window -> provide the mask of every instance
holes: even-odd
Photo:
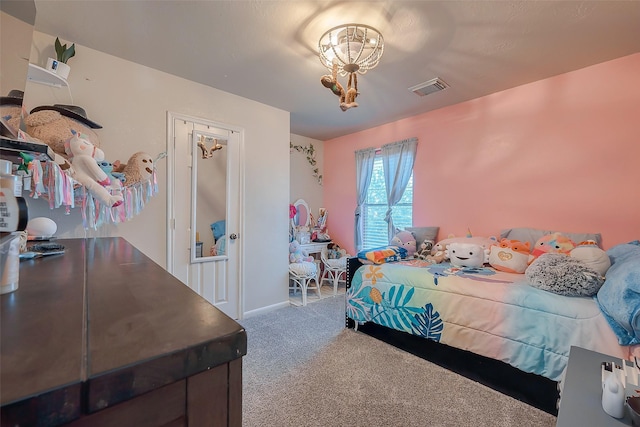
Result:
[[[388,225],[385,219],[385,215],[388,208],[384,176],[382,157],[376,153],[371,181],[363,209],[363,227],[364,231],[363,240],[363,249],[385,246],[389,244]],[[395,207],[393,211],[393,219],[395,227],[401,229],[412,226],[413,180],[412,174],[404,193],[400,201]]]

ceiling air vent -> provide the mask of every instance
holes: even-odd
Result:
[[[449,87],[449,85],[441,79],[436,77],[428,81],[409,88],[409,90],[415,93],[420,96],[424,96],[436,92],[443,90]]]

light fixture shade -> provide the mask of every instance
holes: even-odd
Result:
[[[355,72],[363,74],[377,65],[383,53],[384,47],[384,40],[379,31],[372,27],[360,24],[345,24],[331,29],[324,33],[318,43],[320,62],[331,71],[334,59],[338,65],[338,73],[343,76]]]

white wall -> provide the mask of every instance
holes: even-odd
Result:
[[[145,151],[154,156],[166,150],[166,112],[170,111],[240,127],[245,129],[244,188],[244,207],[241,237],[244,245],[242,280],[243,313],[288,302],[287,281],[289,170],[289,113],[275,108],[124,60],[76,44],[76,56],[69,61],[71,72],[68,80],[72,92],[28,82],[25,93],[25,104],[28,111],[37,106],[58,103],[79,105],[87,110],[89,118],[102,125],[103,129],[96,130],[107,159],[125,161],[136,151]],[[151,200],[140,215],[129,222],[121,225],[104,227],[96,231],[83,229],[78,210],[67,216],[62,209],[51,211],[42,200],[29,201],[30,217],[47,215],[58,223],[60,237],[122,236],[166,269],[167,201],[167,161],[160,159],[157,169],[160,193]],[[34,32],[30,62],[42,66],[53,53],[55,36]]]
[[[313,175],[313,168],[309,163],[304,153],[291,149],[290,160],[290,203],[294,202],[298,199],[304,199],[308,204],[315,220],[318,216],[318,211],[320,207],[324,207],[323,203],[323,187]],[[318,167],[319,175],[323,175],[323,161],[324,157],[323,142],[318,140],[294,134],[289,135],[293,145],[308,147],[312,143],[315,151],[316,167]]]
[[[25,58],[29,54],[33,29],[33,25],[18,19],[4,12],[0,12],[0,96],[6,96],[12,89],[24,90],[27,72],[28,62]]]

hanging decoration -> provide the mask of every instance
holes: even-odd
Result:
[[[322,176],[319,172],[315,158],[315,149],[312,143],[309,144],[309,146],[295,145],[290,141],[290,150],[295,150],[306,155],[306,159],[313,169],[313,175],[317,180],[319,185],[322,185]]]
[[[331,75],[323,75],[321,78],[321,83],[339,97],[339,105],[342,111],[345,111],[351,108],[358,107],[358,103],[354,101],[358,94],[357,85],[357,75],[354,73],[349,73],[347,90],[345,91],[343,87],[337,78],[337,72],[338,66],[336,61],[334,61]],[[354,84],[352,88],[352,79]]]
[[[80,206],[84,229],[96,229],[102,225],[123,223],[138,215],[153,196],[157,195],[159,191],[155,163],[167,156],[163,151],[152,161],[153,165],[146,165],[144,179],[128,184],[115,180],[109,190],[122,194],[123,203],[114,207],[106,206],[98,200],[82,186],[73,180],[71,176],[54,161],[41,162],[23,157],[24,164],[28,171],[28,180],[24,179],[24,191],[30,192],[29,196],[35,199],[42,198],[48,202],[50,209],[63,207],[66,214],[70,214],[70,209]]]
[[[333,74],[321,76],[321,83],[339,97],[339,106],[343,112],[351,108],[358,107],[354,99],[358,96],[357,79],[357,73],[364,74],[369,70],[377,66],[384,51],[384,40],[380,32],[374,28],[364,24],[346,24],[332,28],[324,33],[321,37],[318,44],[318,52],[320,61]],[[342,76],[349,76],[346,92],[338,80],[338,74]]]

